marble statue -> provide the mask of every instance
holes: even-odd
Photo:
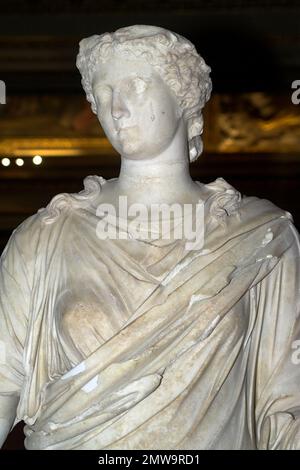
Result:
[[[202,110],[211,93],[210,69],[189,41],[177,34],[158,27],[138,25],[81,40],[77,61],[85,93],[109,140],[122,157],[119,177],[107,180],[100,176],[89,176],[84,180],[85,189],[77,194],[58,194],[48,205],[26,220],[14,231],[2,255],[0,277],[0,440],[2,444],[14,423],[25,420],[25,447],[31,449],[300,449],[300,332],[299,309],[300,287],[299,238],[290,214],[266,200],[243,196],[221,177],[207,185],[191,179],[188,165],[202,153]],[[105,218],[99,207],[117,207],[121,197],[125,197],[129,207],[136,204],[147,209],[159,204],[194,207],[201,201],[203,241],[193,249],[187,249],[186,237],[175,237],[173,224],[168,237],[163,237],[160,227],[165,218],[159,214],[157,232],[134,236],[118,215]],[[99,235],[99,221],[120,230],[120,238]]]

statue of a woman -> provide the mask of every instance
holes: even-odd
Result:
[[[26,448],[33,449],[300,449],[299,280],[299,239],[289,214],[267,201],[252,197],[243,197],[222,178],[208,185],[193,181],[189,173],[189,161],[195,160],[202,151],[202,109],[211,92],[210,70],[188,40],[165,29],[149,26],[132,26],[81,41],[77,63],[88,99],[110,141],[120,154],[122,163],[119,178],[107,180],[99,176],[87,177],[82,193],[57,195],[47,206],[21,224],[13,233],[1,258],[0,287],[0,441],[4,441],[13,423],[25,420]],[[163,237],[159,226],[156,236],[132,236],[132,227],[124,229],[124,218],[112,215],[105,220],[103,206],[117,209],[122,196],[130,207],[137,203],[148,210],[155,204],[195,208],[201,200],[201,212],[196,212],[202,221],[197,230],[203,232],[200,244],[187,248],[188,235]],[[103,226],[122,229],[123,237],[104,236]]]

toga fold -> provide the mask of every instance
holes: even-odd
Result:
[[[204,246],[200,249],[186,251],[185,240],[142,239],[98,240],[96,210],[101,201],[101,187],[108,182],[99,176],[85,179],[85,190],[78,194],[56,196],[47,207],[25,221],[14,232],[1,257],[0,288],[0,394],[20,396],[16,421],[25,420],[25,446],[29,449],[300,449],[300,333],[299,308],[300,290],[299,237],[289,214],[267,201],[252,197],[243,197],[222,178],[206,185]]]

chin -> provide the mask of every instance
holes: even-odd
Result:
[[[130,160],[149,160],[154,158],[159,155],[160,151],[163,151],[159,148],[153,148],[153,143],[149,147],[149,143],[147,142],[142,143],[138,141],[133,141],[128,139],[120,143],[120,141],[115,148],[119,154],[126,158]]]
[[[136,142],[127,142],[129,141],[125,142],[120,147],[120,153],[125,157],[129,159],[139,159],[142,152],[142,147]]]

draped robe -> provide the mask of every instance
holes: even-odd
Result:
[[[29,449],[300,449],[300,371],[299,272],[299,238],[290,214],[274,206],[271,202],[253,197],[243,197],[221,178],[206,186],[204,246],[197,250],[186,250],[184,240],[98,240],[96,229],[99,220],[96,213],[105,179],[99,177],[87,177],[85,190],[76,195],[57,195],[47,207],[28,219],[15,230],[1,258],[0,289],[0,394],[20,396],[16,421],[25,420],[25,446]]]

